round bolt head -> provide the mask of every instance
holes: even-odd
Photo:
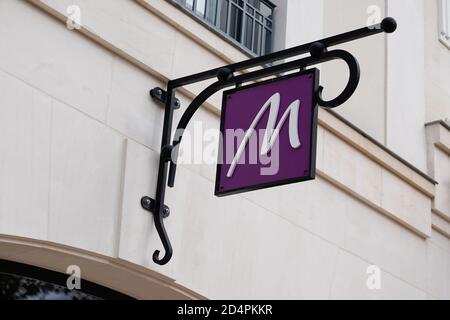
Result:
[[[381,28],[387,33],[393,33],[397,28],[397,23],[395,19],[391,17],[388,17],[384,19],[383,20],[381,23]]]
[[[151,201],[148,197],[144,197],[141,199],[141,203],[142,207],[148,210],[150,207]]]
[[[312,44],[309,49],[310,53],[313,58],[320,58],[322,55],[326,50],[326,48],[324,44],[320,42],[316,42]]]
[[[219,69],[218,72],[217,77],[219,81],[224,82],[231,79],[233,76],[233,72],[229,69],[224,67],[224,68]]]

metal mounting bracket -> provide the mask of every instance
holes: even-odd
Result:
[[[155,99],[159,101],[165,105],[167,101],[167,92],[163,89],[159,87],[156,87],[151,90],[150,91],[150,96]],[[175,98],[173,104],[173,109],[176,110],[180,108],[181,107],[181,103],[179,99],[177,98]]]
[[[141,198],[141,206],[146,210],[155,214],[155,200],[149,197],[145,196]],[[170,210],[168,206],[164,205],[162,212],[163,219],[164,218],[166,218],[170,216]]]

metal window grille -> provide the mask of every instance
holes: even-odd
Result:
[[[272,52],[273,16],[273,12],[275,7],[269,0],[171,0],[178,3],[219,31],[223,34],[237,42],[243,47],[258,55],[263,55]]]

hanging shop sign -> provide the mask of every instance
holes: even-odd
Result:
[[[398,25],[393,18],[385,18],[381,23],[265,55],[192,75],[168,81],[166,90],[157,87],[150,91],[151,96],[165,105],[165,111],[155,199],[145,196],[141,200],[142,207],[153,213],[155,227],[160,237],[165,251],[164,256],[160,258],[160,250],[155,250],[152,261],[163,266],[171,259],[173,251],[163,221],[170,215],[170,208],[164,203],[166,186],[174,187],[179,147],[182,141],[183,133],[195,113],[208,98],[220,90],[234,88],[224,92],[221,120],[221,141],[216,178],[215,195],[221,196],[314,179],[315,175],[315,161],[317,118],[317,105],[326,108],[334,108],[341,105],[351,97],[359,85],[360,71],[358,63],[354,56],[347,51],[338,49],[328,50],[333,46],[381,33],[393,33]],[[349,70],[349,79],[343,91],[335,99],[327,100],[322,99],[323,87],[319,85],[319,70],[310,67],[333,60],[340,60],[346,63]],[[182,115],[174,135],[172,128],[174,112],[181,107],[180,102],[176,97],[176,89],[180,87],[217,78],[194,98]],[[305,54],[308,56],[297,59],[286,59]],[[261,81],[269,77],[273,78],[268,81]]]
[[[317,106],[315,95],[318,89],[319,75],[319,70],[314,68],[307,71],[273,79],[268,81],[234,89],[224,92],[221,119],[221,135],[217,168],[215,195],[220,196],[228,195],[302,181],[315,179],[315,162],[317,119]]]

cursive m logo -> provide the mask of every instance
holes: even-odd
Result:
[[[279,136],[280,131],[289,116],[289,138],[292,148],[296,149],[301,147],[298,129],[298,121],[300,105],[300,100],[293,101],[286,110],[277,125],[276,123],[278,116],[280,104],[280,93],[277,92],[268,99],[257,114],[246,133],[231,163],[231,165],[227,173],[227,177],[231,178],[235,171],[237,165],[245,150],[250,138],[254,132],[256,127],[265,113],[270,107],[268,120],[265,131],[260,151],[260,156],[265,156],[273,147]]]

